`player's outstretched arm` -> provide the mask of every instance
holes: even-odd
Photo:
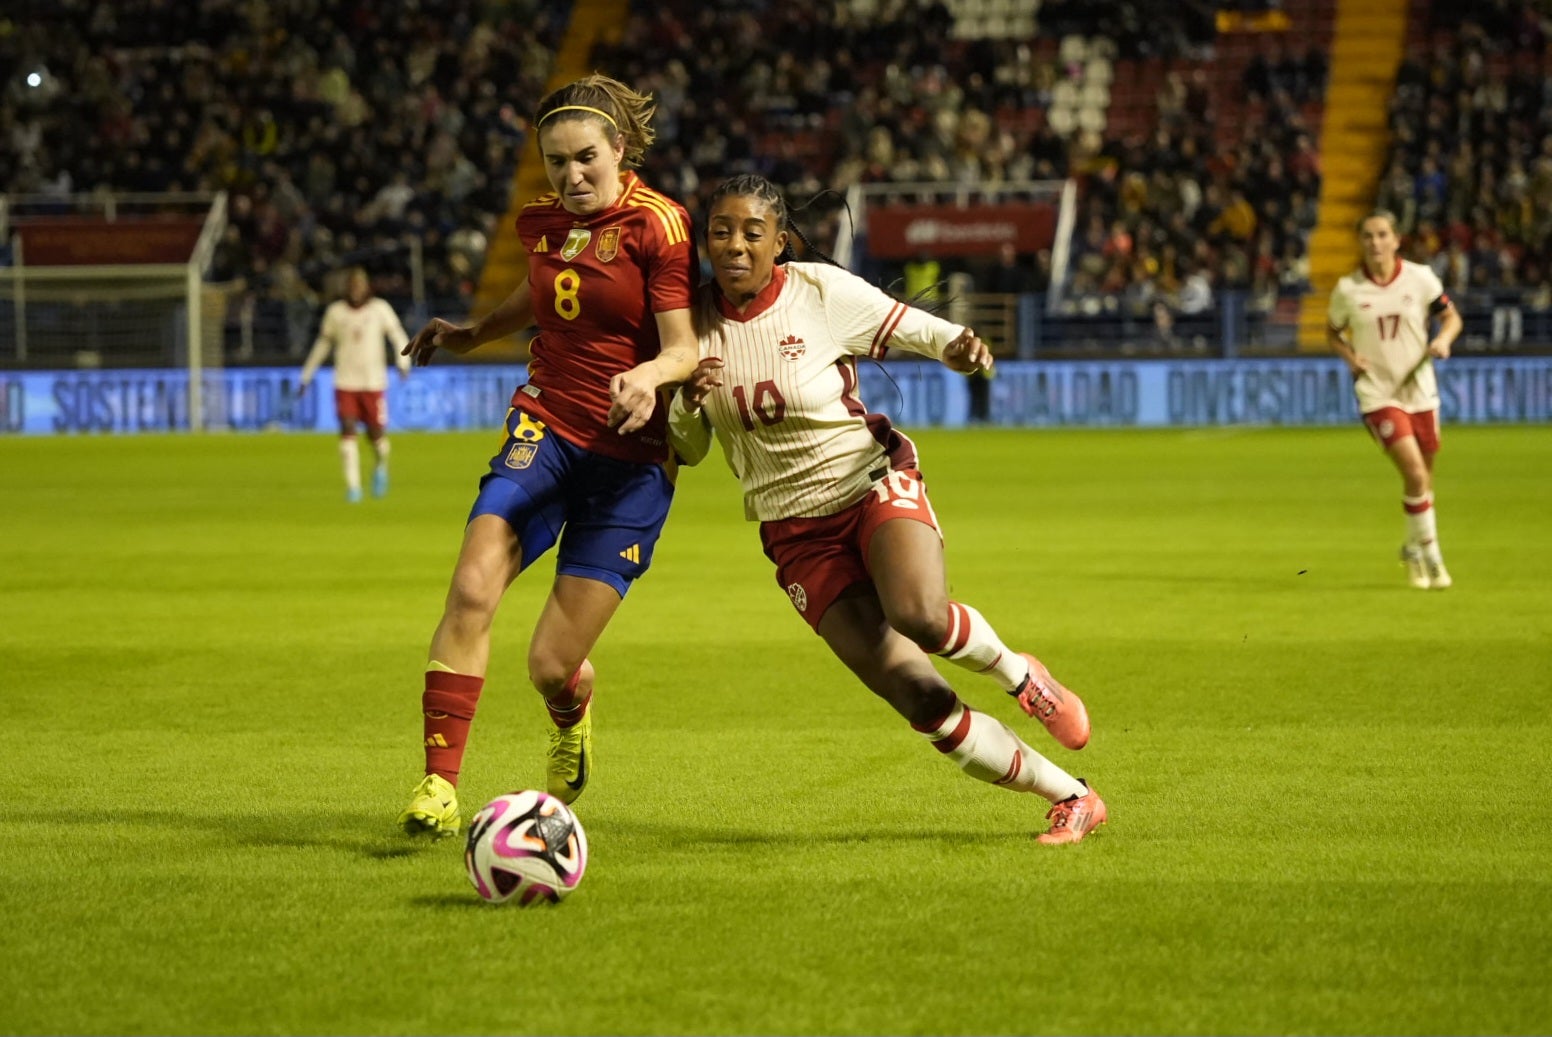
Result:
[[[412,338],[402,351],[417,366],[426,366],[438,348],[461,356],[485,343],[499,339],[531,325],[533,321],[533,308],[530,288],[525,280],[495,310],[473,325],[460,326],[439,318],[434,318]]]
[[[668,414],[668,433],[670,445],[683,464],[691,466],[699,464],[709,452],[712,438],[712,429],[702,404],[705,394],[695,388],[701,377],[701,369],[714,362],[717,368],[721,368],[721,360],[704,361],[694,377],[673,394]],[[712,370],[711,374],[720,385],[720,378]]]
[[[979,370],[989,372],[993,366],[993,358],[989,347],[969,328],[965,328],[945,349],[942,358],[942,363],[951,369],[961,373],[971,374]]]
[[[657,392],[664,387],[677,387],[691,377],[698,363],[698,346],[688,307],[657,313],[656,318],[661,346],[658,356],[614,377],[610,383],[611,403],[609,423],[618,427],[619,434],[627,434],[643,427],[651,417],[657,403]]]

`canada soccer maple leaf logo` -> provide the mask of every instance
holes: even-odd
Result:
[[[783,359],[789,361],[795,361],[804,355],[806,348],[804,341],[794,335],[790,334],[778,343],[779,352]]]

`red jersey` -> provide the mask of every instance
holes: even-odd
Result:
[[[579,217],[565,209],[556,193],[548,193],[527,204],[517,219],[517,232],[528,254],[530,287],[539,334],[533,342],[528,384],[515,391],[512,405],[524,407],[573,444],[616,459],[637,462],[667,461],[666,404],[661,400],[651,420],[638,432],[623,436],[607,424],[611,378],[657,356],[661,344],[654,314],[689,307],[699,271],[687,213],[681,205],[647,187],[632,171],[621,175],[621,195],[611,207],[597,214]]]

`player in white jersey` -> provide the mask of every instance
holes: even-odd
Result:
[[[696,464],[708,451],[713,430],[743,488],[746,517],[760,522],[760,537],[781,586],[799,612],[856,675],[970,776],[1013,790],[1036,793],[1050,802],[1051,829],[1039,837],[1045,843],[1075,843],[1106,819],[1106,806],[1094,791],[1031,748],[1007,725],[964,704],[932,664],[930,653],[992,678],[1067,749],[1081,749],[1091,730],[1084,704],[1031,655],[1012,652],[976,610],[948,597],[942,539],[912,444],[884,415],[867,413],[858,393],[857,358],[882,356],[894,346],[924,355],[964,373],[991,368],[990,351],[972,331],[902,303],[836,265],[775,261],[787,246],[787,210],[778,190],[761,176],[739,176],[719,186],[709,199],[708,248],[716,283],[703,286],[696,308],[702,363],[670,408],[670,438],[683,461]]]
[[[382,497],[388,489],[387,386],[385,340],[389,345],[401,378],[408,377],[411,360],[401,352],[409,339],[395,311],[385,300],[372,296],[367,272],[359,267],[349,270],[345,299],[335,301],[326,308],[318,336],[300,374],[301,388],[305,392],[320,365],[333,353],[335,402],[340,428],[340,454],[348,501],[354,503],[362,499],[359,465],[358,425],[364,425],[376,456],[372,487],[374,496]]]
[[[1439,548],[1433,497],[1432,471],[1439,444],[1439,394],[1432,360],[1446,358],[1464,323],[1431,268],[1399,258],[1395,216],[1381,209],[1361,219],[1358,230],[1364,254],[1363,266],[1340,280],[1330,296],[1327,339],[1350,368],[1362,420],[1401,473],[1407,530],[1401,553],[1412,587],[1443,590],[1453,583]],[[1430,321],[1438,317],[1438,332],[1430,338]]]

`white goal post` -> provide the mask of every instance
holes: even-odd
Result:
[[[974,184],[885,182],[853,184],[845,194],[850,216],[840,213],[834,257],[853,271],[879,257],[901,260],[911,254],[925,254],[938,258],[994,255],[1003,243],[1012,241],[1022,254],[1049,248],[1051,253],[1050,283],[1045,290],[1048,310],[1062,298],[1068,274],[1077,203],[1077,184],[1071,180],[995,181]],[[1014,334],[1012,327],[1000,327],[996,315],[1014,312],[1006,298],[973,293],[963,298],[973,309],[970,318],[977,328],[1006,341]]]
[[[188,429],[198,432],[220,424],[220,416],[207,413],[203,392],[204,370],[222,365],[226,291],[204,281],[227,222],[227,195],[222,193],[102,194],[62,196],[0,195],[0,247],[6,250],[6,262],[0,264],[0,370],[45,368],[85,370],[146,367],[187,368]]]

